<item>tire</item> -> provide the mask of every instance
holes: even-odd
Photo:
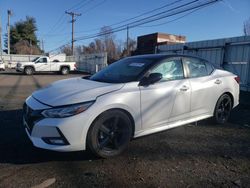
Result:
[[[30,67],[26,67],[24,70],[24,73],[27,75],[32,75],[34,72],[34,68]]]
[[[232,108],[232,101],[231,97],[227,94],[223,94],[218,100],[216,104],[216,106],[214,112],[214,119],[216,123],[220,124],[224,124],[229,120],[227,119],[231,116],[230,115]]]
[[[108,158],[116,156],[122,153],[126,148],[131,138],[132,134],[132,123],[130,119],[126,113],[120,110],[110,110],[101,114],[93,123],[90,128],[88,132],[87,139],[87,148],[91,150],[96,156],[103,158]]]
[[[69,68],[67,67],[62,67],[61,70],[61,74],[63,75],[67,75],[69,72]]]

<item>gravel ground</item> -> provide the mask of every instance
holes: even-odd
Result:
[[[30,95],[33,91],[42,87],[54,81],[71,77],[82,76],[79,74],[73,74],[65,76],[50,74],[46,74],[30,76],[25,76],[12,71],[0,73],[0,187],[59,187],[250,187],[250,93],[241,93],[241,104],[232,112],[232,116],[228,124],[222,126],[216,125],[210,120],[198,122],[198,125],[193,124],[180,127],[164,132],[133,140],[126,151],[120,156],[110,159],[100,159],[93,157],[90,153],[86,152],[58,153],[34,148],[31,143],[27,138],[21,123],[22,105],[26,97]]]

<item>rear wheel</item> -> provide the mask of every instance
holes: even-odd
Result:
[[[230,115],[232,107],[232,101],[229,95],[227,94],[223,94],[218,100],[215,108],[214,115],[214,116],[216,123],[221,124],[222,124],[226,123]]]
[[[34,73],[34,69],[31,67],[26,67],[24,71],[26,75],[32,75]]]
[[[127,115],[127,114],[122,111],[118,110],[109,110],[100,115],[94,122],[89,130],[87,138],[87,144],[89,149],[96,155],[100,157],[107,158],[112,157],[118,155],[123,152],[126,148],[131,138],[132,132],[132,124],[130,119]]]
[[[62,67],[61,70],[61,74],[64,75],[68,74],[69,72],[69,68],[67,67]]]

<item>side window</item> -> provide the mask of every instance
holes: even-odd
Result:
[[[47,58],[40,58],[38,61],[38,63],[43,63],[47,62]]]
[[[151,73],[161,73],[163,77],[161,81],[176,80],[185,78],[184,77],[183,68],[182,64],[180,60],[167,60],[160,64],[151,71]]]
[[[47,58],[43,58],[43,62],[47,62]]]
[[[208,75],[205,63],[203,62],[198,59],[192,58],[184,58],[183,61],[187,64],[189,71],[189,73],[190,77],[195,78],[193,77],[198,77],[207,76]]]

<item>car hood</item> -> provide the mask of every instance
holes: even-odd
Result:
[[[45,104],[52,106],[58,106],[79,103],[94,100],[99,96],[102,95],[121,89],[124,85],[125,84],[118,84],[106,83],[98,82],[81,78],[70,78],[72,79],[67,79],[59,81],[57,81],[51,84],[46,87],[36,91],[32,94],[32,97]]]

